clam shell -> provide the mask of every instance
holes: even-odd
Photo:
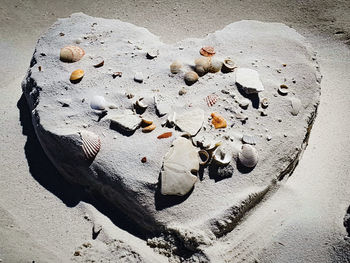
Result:
[[[143,103],[142,99],[144,99],[142,98],[138,100],[137,100],[135,104],[136,107],[140,109],[144,110],[149,106],[147,104]]]
[[[99,136],[92,132],[88,131],[81,131],[80,134],[82,141],[82,148],[85,156],[87,160],[94,160],[96,156],[100,150],[101,146],[101,142]]]
[[[216,52],[215,51],[214,47],[210,46],[204,46],[206,47],[202,47],[200,50],[200,54],[203,56],[209,57],[214,56]]]
[[[85,51],[81,48],[77,46],[65,46],[67,47],[63,47],[60,51],[60,60],[64,62],[74,62],[78,61],[85,55]]]
[[[257,142],[257,140],[255,136],[254,135],[250,135],[244,134],[242,138],[242,141],[247,144],[255,145]]]
[[[302,107],[301,100],[299,98],[293,97],[290,100],[291,105],[291,109],[290,111],[293,116],[297,116],[300,111]]]
[[[199,164],[202,165],[204,165],[208,163],[210,159],[210,157],[209,153],[205,150],[202,150],[198,151],[199,158],[200,160]]]
[[[78,69],[72,72],[70,77],[70,81],[74,83],[74,82],[78,82],[79,81],[83,78],[84,74],[84,70],[80,69]]]
[[[93,66],[96,68],[102,67],[104,64],[104,58],[100,56],[93,58]]]
[[[176,74],[180,72],[182,67],[182,63],[179,61],[178,60],[174,61],[170,66],[170,69],[171,73]]]
[[[218,100],[219,99],[218,95],[214,94],[212,94],[208,95],[205,99],[205,100],[208,106],[209,107],[213,106]]]
[[[230,153],[227,153],[219,147],[214,151],[213,155],[213,159],[217,164],[222,165],[228,165],[232,159],[232,157]]]
[[[105,98],[102,96],[95,96],[91,99],[90,103],[90,107],[94,110],[105,110],[107,104]]]
[[[145,119],[142,119],[142,121],[141,125],[144,127],[151,125],[153,122],[153,121]]]
[[[220,115],[216,113],[212,113],[211,115],[212,119],[212,124],[214,125],[215,129],[224,128],[228,127],[227,126],[227,123],[225,119]]]
[[[234,71],[234,70],[236,67],[236,65],[234,61],[228,58],[224,60],[222,67],[222,71],[225,72],[230,72]]]
[[[288,91],[288,86],[284,84],[280,85],[280,86],[278,90],[279,94],[284,96],[288,94],[289,90]]]
[[[148,59],[152,59],[156,58],[159,54],[159,50],[157,49],[153,49],[149,51],[148,51],[146,56]]]
[[[267,108],[269,104],[268,99],[267,98],[263,98],[261,101],[261,104],[262,108]]]
[[[209,72],[214,73],[219,72],[222,68],[223,62],[217,59],[213,58],[212,57],[210,61]]]
[[[184,77],[185,82],[187,85],[191,85],[195,83],[197,80],[198,82],[199,77],[197,73],[193,71],[190,71],[186,73]]]
[[[250,168],[255,167],[258,161],[258,153],[256,149],[252,146],[248,144],[243,144],[240,152],[238,156],[240,163],[246,167]]]
[[[151,125],[147,126],[142,129],[142,132],[147,133],[153,131],[156,127],[156,126],[153,122]]]
[[[195,71],[201,76],[202,76],[208,72],[210,67],[210,58],[206,57],[200,57],[195,60]]]

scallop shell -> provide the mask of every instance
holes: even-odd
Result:
[[[290,100],[291,105],[291,109],[290,111],[293,116],[297,116],[300,111],[302,106],[301,101],[299,98],[293,97]]]
[[[283,95],[284,96],[288,94],[289,90],[288,91],[288,86],[284,84],[280,85],[280,86],[278,90],[279,94]]]
[[[210,67],[210,58],[206,57],[200,57],[195,60],[195,71],[201,76],[202,76],[208,72]]]
[[[170,69],[171,73],[176,74],[180,72],[182,67],[182,63],[179,61],[178,60],[174,61],[170,66]]]
[[[64,62],[74,62],[78,61],[85,55],[85,51],[81,48],[77,46],[65,46],[67,47],[63,47],[60,51],[60,60]]]
[[[244,134],[242,138],[242,141],[247,144],[255,145],[257,142],[257,140],[255,136],[254,135],[250,135]]]
[[[258,161],[258,153],[256,149],[252,146],[248,144],[243,144],[240,152],[238,156],[240,163],[246,167],[250,168],[255,167]]]
[[[199,152],[198,150],[199,160],[200,158],[200,163],[198,164],[203,165],[204,165],[208,163],[210,159],[210,157],[209,153],[205,150],[200,150]]]
[[[206,47],[202,47],[200,50],[200,54],[203,56],[209,57],[214,56],[216,52],[215,53],[214,47],[210,46],[204,46]]]
[[[153,49],[149,51],[148,51],[146,56],[148,59],[152,59],[156,58],[159,54],[159,50],[157,49]]]
[[[222,67],[222,71],[225,72],[225,73],[234,71],[234,70],[236,67],[236,65],[234,61],[228,58],[224,60]]]
[[[151,125],[147,126],[142,129],[142,132],[147,133],[153,131],[156,127],[156,126],[153,122]]]
[[[73,82],[73,83],[78,82],[83,78],[84,74],[84,70],[80,69],[78,69],[72,72],[70,77],[70,81]]]
[[[190,71],[186,73],[184,77],[185,82],[187,85],[191,85],[195,83],[197,80],[198,82],[199,77],[197,73],[193,71]]]
[[[215,129],[224,128],[228,127],[227,126],[227,123],[225,119],[223,117],[216,113],[212,113],[211,115],[212,119],[212,124],[214,125]]]
[[[172,132],[166,132],[162,134],[157,137],[158,139],[162,139],[171,137],[172,136]]]
[[[105,98],[102,96],[95,96],[91,99],[90,103],[90,107],[95,110],[105,110],[107,104]]]
[[[217,164],[222,165],[228,165],[232,159],[232,158],[231,154],[227,153],[224,151],[219,147],[214,151],[213,155],[213,159]]]
[[[261,101],[261,104],[262,108],[267,108],[269,104],[268,99],[267,98],[263,98]]]
[[[100,150],[101,146],[101,142],[99,136],[92,132],[88,131],[81,131],[80,134],[82,141],[82,147],[84,154],[88,161],[89,160],[94,160],[96,156]]]
[[[217,59],[213,58],[212,57],[210,61],[209,72],[214,73],[219,72],[222,68],[223,62]]]
[[[218,100],[219,99],[218,95],[214,94],[212,94],[208,95],[205,99],[205,100],[208,106],[209,107],[213,106]]]

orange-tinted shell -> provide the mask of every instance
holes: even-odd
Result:
[[[222,128],[226,128],[227,127],[227,123],[225,119],[223,117],[216,113],[213,113],[211,114],[212,118],[212,123],[216,129]]]
[[[77,46],[65,46],[67,47],[63,47],[60,51],[60,60],[66,62],[74,62],[78,61],[85,55],[85,51],[81,48]]]
[[[210,46],[205,46],[207,47],[202,47],[200,50],[200,54],[204,56],[209,57],[214,56],[216,52],[215,53],[214,47]]]
[[[162,134],[157,137],[158,139],[162,139],[171,137],[172,136],[172,132],[166,132]]]
[[[76,81],[82,79],[84,75],[84,70],[80,69],[78,69],[76,70],[71,73],[70,80],[72,81]]]
[[[142,129],[142,132],[147,133],[153,131],[156,127],[156,126],[153,122],[152,124],[147,126]]]

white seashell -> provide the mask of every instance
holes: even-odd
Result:
[[[88,131],[81,131],[80,134],[82,141],[82,148],[85,156],[87,160],[91,160],[90,161],[94,159],[100,150],[101,146],[101,142],[99,136],[92,132]]]
[[[186,94],[187,92],[185,88],[183,87],[179,90],[178,94],[181,96]]]
[[[284,84],[283,84],[279,87],[278,91],[280,95],[284,96],[288,94],[289,90],[288,86]]]
[[[96,56],[98,57],[94,57],[92,60],[93,66],[96,68],[102,67],[104,64],[104,58],[100,56]]]
[[[148,106],[148,105],[142,102],[143,98],[142,98],[138,100],[137,100],[135,104],[135,106],[141,109],[145,110]]]
[[[91,99],[90,103],[90,107],[95,110],[105,110],[107,105],[105,98],[102,96],[95,96]]]
[[[243,142],[248,144],[255,145],[257,142],[257,140],[255,136],[254,135],[250,135],[244,134],[242,138],[242,140]]]
[[[212,73],[215,73],[220,71],[222,67],[223,63],[223,62],[217,59],[213,58],[211,58],[210,61],[210,63],[208,71]]]
[[[225,151],[220,147],[219,147],[214,151],[213,155],[213,159],[217,164],[222,165],[228,165],[232,159],[232,154]]]
[[[154,96],[154,102],[156,110],[157,115],[159,115],[161,117],[167,114],[171,111],[171,107],[166,103],[159,98],[160,97]]]
[[[292,115],[297,116],[300,111],[302,107],[301,100],[299,98],[294,97],[290,98],[291,108],[291,110],[290,111]]]
[[[111,109],[117,109],[118,108],[117,105],[113,104],[114,103],[110,103],[109,105],[108,103],[108,108]]]
[[[107,117],[107,119],[110,119],[113,124],[118,125],[116,126],[127,132],[132,132],[136,130],[140,126],[142,119],[138,117],[140,116],[134,114],[131,110],[125,110],[123,114],[117,114],[110,116]]]
[[[258,161],[258,153],[256,149],[252,146],[248,144],[243,144],[240,152],[238,156],[240,163],[246,167],[250,168],[255,167]]]
[[[254,70],[246,68],[237,68],[235,71],[236,83],[243,89],[246,94],[251,94],[260,92],[264,90],[264,88],[259,76],[258,72]]]
[[[159,54],[159,50],[157,49],[153,49],[149,51],[148,51],[146,56],[147,56],[148,59],[152,59],[156,58]]]
[[[212,94],[208,95],[205,99],[205,100],[207,103],[208,107],[210,107],[214,105],[218,100],[219,96],[218,98],[218,95],[214,94]]]
[[[224,60],[222,68],[222,71],[226,73],[231,72],[236,68],[236,65],[234,61],[228,58]]]
[[[141,83],[143,82],[143,76],[142,72],[136,72],[134,78],[135,81]]]
[[[167,120],[167,124],[171,126],[171,127],[175,125],[176,117],[176,112],[172,112],[174,113],[169,114]]]
[[[179,61],[178,60],[174,61],[170,66],[170,69],[171,73],[176,74],[180,72],[182,67],[182,63]]]
[[[240,107],[244,109],[247,109],[250,103],[250,100],[246,98],[242,98],[244,99],[239,100],[239,102],[238,102]]]
[[[65,46],[67,47],[63,47],[60,51],[60,60],[64,62],[74,62],[78,61],[85,55],[85,51],[81,48],[77,46]]]
[[[248,120],[248,116],[239,112],[235,111],[237,112],[234,112],[234,117],[242,122],[246,122],[244,121]]]
[[[202,150],[198,151],[198,153],[200,161],[200,165],[204,165],[208,163],[210,159],[209,153],[205,150]]]
[[[188,193],[192,189],[194,185],[198,178],[191,173],[199,171],[199,162],[200,162],[197,150],[192,144],[192,142],[182,137],[178,137],[173,143],[173,145],[164,157],[163,166],[161,173],[161,195],[175,195],[182,196]]]
[[[175,123],[176,125],[181,131],[190,133],[192,136],[196,135],[201,128],[203,124],[204,118],[204,112],[203,110],[199,108],[195,108],[195,109],[184,112],[186,113],[176,115]]]

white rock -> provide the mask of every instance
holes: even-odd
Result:
[[[135,81],[141,83],[143,82],[143,76],[142,72],[136,72],[134,78]]]
[[[93,96],[90,102],[90,107],[95,110],[105,110],[106,106],[107,106],[105,98],[102,96]]]
[[[201,108],[196,108],[190,111],[186,111],[185,113],[176,115],[175,123],[178,128],[182,131],[187,132],[193,136],[196,135],[201,128],[203,124],[204,118],[204,112]]]
[[[251,69],[245,68],[237,68],[235,71],[235,75],[236,81],[247,94],[257,93],[263,91],[264,89],[263,85],[260,79],[259,74],[257,71]]]

